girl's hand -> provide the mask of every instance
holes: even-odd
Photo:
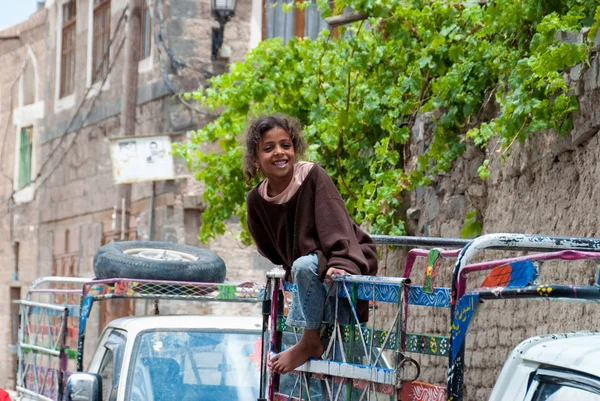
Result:
[[[336,275],[347,275],[349,274],[347,271],[340,269],[332,267],[327,270],[326,275],[325,281],[327,282],[331,281],[331,276],[335,274]]]

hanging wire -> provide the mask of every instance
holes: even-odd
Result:
[[[126,37],[123,38],[109,65],[109,67],[98,88],[97,92],[93,95],[87,111],[81,121],[80,125],[74,132],[75,135],[68,147],[62,152],[57,162],[49,172],[44,176],[44,170],[60,149],[84,105],[88,102],[88,94],[93,90],[91,86],[87,88],[84,95],[68,125],[60,136],[58,143],[51,150],[45,160],[41,164],[38,173],[35,177],[28,185],[36,185],[41,186],[52,174],[59,167],[69,151],[73,146],[81,129],[84,125],[100,93],[100,89],[103,87],[115,64],[116,59],[123,47]],[[107,61],[110,55],[110,51],[115,39],[120,31],[121,24],[126,18],[127,7],[125,7],[118,21],[115,29],[115,33],[111,39],[104,54],[103,61]],[[14,189],[7,199],[9,203],[8,210],[0,217],[4,217],[9,213],[11,208],[10,203],[14,199],[14,195],[19,191]],[[92,81],[97,77],[101,70],[102,63],[99,64],[93,76]],[[6,132],[2,147],[2,152],[6,136]],[[11,227],[13,223],[11,218]]]

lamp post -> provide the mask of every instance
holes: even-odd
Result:
[[[219,23],[219,27],[212,27],[212,54],[211,56],[212,60],[216,60],[223,41],[225,24],[235,15],[236,0],[211,0],[211,16]]]

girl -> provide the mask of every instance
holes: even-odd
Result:
[[[319,358],[324,351],[319,336],[327,295],[323,281],[329,281],[333,274],[352,274],[375,275],[377,271],[377,254],[375,246],[370,237],[351,220],[340,195],[333,182],[322,167],[314,163],[297,161],[303,154],[305,147],[298,122],[289,116],[275,115],[260,118],[251,123],[246,133],[247,151],[244,162],[244,174],[249,181],[260,171],[266,178],[247,195],[247,224],[259,252],[274,264],[283,266],[287,273],[287,279],[295,283],[297,290],[290,308],[287,325],[304,328],[303,335],[296,345],[270,359],[270,368],[277,373],[284,374],[303,364],[310,358]],[[360,321],[366,321],[368,317],[368,303],[358,301],[357,310]]]

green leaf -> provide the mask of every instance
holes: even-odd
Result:
[[[292,11],[294,7],[294,2],[293,1],[286,3],[287,2],[283,2],[281,7],[282,7],[283,12],[287,13]]]
[[[478,210],[471,210],[466,214],[462,229],[461,230],[461,238],[473,238],[481,235],[482,231],[482,224],[478,218]]]
[[[575,65],[589,64],[591,45],[600,25],[600,14],[595,0],[506,0],[481,4],[475,1],[455,3],[439,0],[425,2],[402,2],[395,0],[340,0],[332,8],[328,0],[316,0],[323,17],[340,14],[348,7],[370,16],[368,22],[357,22],[337,29],[339,36],[323,29],[316,40],[293,38],[284,45],[281,38],[267,39],[247,53],[244,60],[231,64],[229,72],[210,79],[205,90],[182,94],[181,98],[197,107],[220,112],[220,116],[192,134],[188,143],[175,147],[175,154],[185,160],[195,177],[205,183],[203,196],[207,207],[203,213],[199,236],[203,241],[225,232],[225,221],[237,216],[245,230],[245,197],[250,188],[242,172],[242,135],[248,120],[261,115],[283,113],[294,115],[302,121],[308,146],[305,158],[319,163],[331,174],[353,219],[369,226],[372,233],[403,234],[404,226],[401,215],[402,191],[430,185],[437,174],[449,170],[467,146],[478,146],[490,154],[496,149],[506,150],[500,158],[506,158],[511,145],[537,131],[552,129],[564,136],[572,127],[572,113],[578,109],[578,102],[565,78]],[[566,33],[578,33],[590,27],[587,42],[574,44],[557,40]],[[296,2],[271,3],[287,12],[307,7],[311,2],[304,0]],[[490,178],[492,168],[503,167],[486,159],[477,171],[482,179]],[[469,237],[479,230],[477,216],[473,212],[464,222]],[[246,230],[239,236],[246,244],[251,239]],[[261,179],[256,176],[250,183],[254,185]]]

